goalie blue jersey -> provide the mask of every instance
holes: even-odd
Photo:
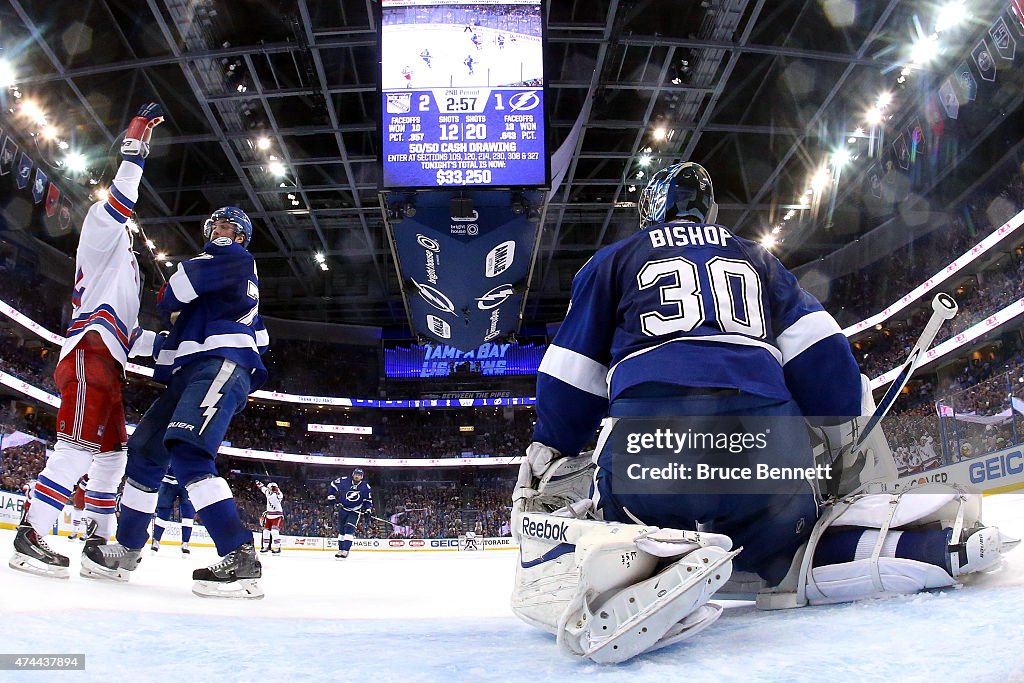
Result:
[[[567,454],[576,454],[591,439],[610,402],[630,387],[652,382],[688,388],[725,388],[771,399],[794,400],[806,416],[859,416],[861,393],[859,370],[838,324],[779,261],[760,245],[732,234],[725,226],[681,223],[656,224],[599,251],[574,277],[569,311],[538,368],[535,440]]]
[[[329,486],[328,495],[334,497],[333,503],[341,505],[346,511],[362,511],[372,509],[372,494],[370,486],[364,478],[357,485],[348,475],[334,479]]]
[[[259,283],[254,259],[246,249],[226,237],[206,244],[202,253],[179,264],[158,302],[158,309],[167,313],[179,311],[179,316],[166,339],[157,348],[154,380],[167,384],[176,369],[200,357],[209,356],[228,358],[251,372],[250,392],[258,389],[266,379],[266,370],[261,358],[269,345],[269,337],[259,312]]]

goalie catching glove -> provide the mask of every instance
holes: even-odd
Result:
[[[150,149],[150,141],[153,128],[164,121],[164,114],[160,105],[156,103],[149,103],[142,106],[136,115],[131,121],[125,133],[121,146],[121,155],[128,157],[140,157],[144,159],[148,156]]]
[[[567,517],[553,514],[515,512],[512,520],[520,542],[520,557],[511,609],[525,622],[555,634],[560,651],[600,663],[615,663],[689,638],[713,623],[720,616],[722,608],[707,601],[729,578],[736,553],[728,536]]]
[[[594,468],[590,451],[577,456],[564,456],[558,451],[538,442],[531,442],[522,460],[512,499],[513,511],[524,512],[529,510],[551,512],[589,498]]]

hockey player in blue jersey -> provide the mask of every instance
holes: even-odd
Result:
[[[748,446],[739,455],[773,467],[808,468],[815,463],[804,418],[815,418],[815,428],[832,429],[861,415],[870,398],[840,326],[769,252],[718,224],[711,177],[697,164],[683,162],[657,172],[639,200],[641,231],[596,253],[574,277],[570,308],[538,370],[535,440],[528,448],[514,495],[513,527],[522,548],[512,609],[527,622],[555,633],[564,652],[600,662],[616,662],[690,637],[717,620],[722,608],[707,602],[737,572],[747,586],[765,590],[761,607],[790,607],[951,585],[958,576],[991,566],[1006,546],[995,529],[980,526],[980,508],[967,512],[968,523],[925,531],[930,522],[957,518],[963,492],[947,490],[936,496],[861,496],[838,501],[835,510],[850,511],[856,525],[877,530],[827,534],[839,515],[828,515],[819,523],[819,493],[806,479],[773,484],[770,494],[749,486],[726,495],[708,487],[681,492],[635,484],[626,476],[624,438],[657,424],[727,425],[730,440],[752,422],[775,429],[773,436],[760,451]],[[575,457],[605,420],[593,457],[596,466],[589,492],[578,485],[589,473],[588,458]],[[908,525],[884,544],[890,525],[883,512],[900,509]],[[895,572],[900,578],[881,586],[880,573]]]
[[[364,472],[362,468],[355,468],[350,477],[338,477],[329,484],[327,501],[337,506],[337,529],[338,551],[334,557],[341,559],[346,558],[349,554],[358,521],[362,514],[372,515],[372,494],[370,485],[364,480]]]
[[[431,60],[432,56],[427,48],[424,48],[419,54],[419,55],[429,68],[432,68],[431,64]]]
[[[247,395],[261,386],[267,375],[261,357],[270,342],[259,312],[259,284],[254,259],[247,249],[254,230],[249,217],[238,207],[216,209],[204,225],[205,246],[201,254],[179,264],[158,298],[158,310],[179,315],[165,338],[156,344],[154,379],[168,386],[146,413],[128,443],[128,462],[116,544],[99,546],[83,559],[83,574],[125,582],[139,562],[147,537],[147,528],[158,502],[157,490],[169,464],[185,487],[223,561],[193,572],[193,593],[206,597],[261,598],[261,566],[256,557],[252,533],[242,523],[228,483],[217,474],[214,459],[233,416],[245,408]]]
[[[172,517],[174,504],[177,500],[181,522],[181,551],[184,556],[190,554],[189,544],[193,528],[196,512],[188,496],[187,489],[177,480],[172,466],[164,476],[158,491],[156,514],[154,519],[153,536],[151,550],[155,552],[159,550],[163,534]]]

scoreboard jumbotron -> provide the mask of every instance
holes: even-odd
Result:
[[[545,187],[549,181],[549,164],[545,141],[542,1],[536,0],[383,0],[381,5],[382,189]]]

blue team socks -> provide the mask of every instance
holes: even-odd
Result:
[[[915,560],[934,565],[951,572],[948,547],[952,533],[951,529],[935,529],[937,530],[890,531],[884,543],[881,556]],[[855,528],[828,532],[819,542],[814,559],[813,566],[818,567],[849,562],[870,557],[877,538],[878,531]]]

